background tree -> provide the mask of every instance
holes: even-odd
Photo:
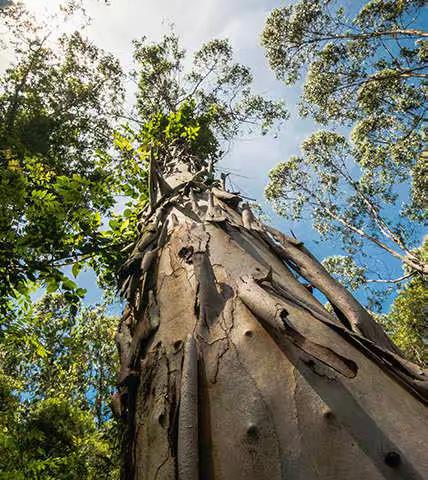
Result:
[[[262,38],[268,60],[277,77],[289,84],[295,82],[306,72],[300,112],[325,125],[352,127],[349,140],[345,135],[324,130],[311,135],[302,145],[302,154],[280,164],[271,172],[267,195],[281,214],[296,219],[308,214],[320,235],[339,238],[347,256],[337,256],[325,262],[333,271],[359,274],[352,279],[354,287],[379,279],[369,269],[377,250],[392,255],[413,272],[426,273],[427,265],[415,249],[420,241],[418,223],[423,220],[426,194],[423,180],[427,160],[423,153],[423,123],[426,107],[423,83],[427,79],[426,33],[419,27],[422,23],[424,1],[406,1],[398,2],[376,0],[342,7],[340,2],[303,1],[273,10],[267,19]],[[404,281],[408,275],[397,278],[380,277],[382,283]]]
[[[111,415],[109,405],[117,367],[117,351],[113,340],[118,318],[107,316],[102,307],[93,308],[82,307],[76,315],[70,315],[68,300],[62,295],[50,294],[43,297],[35,304],[33,312],[15,323],[15,330],[9,329],[2,342],[0,362],[0,422],[2,426],[0,440],[0,478],[61,479],[96,478],[113,479],[118,477],[118,459],[117,448],[119,431]]]
[[[389,336],[406,355],[408,358],[422,366],[426,367],[428,363],[427,352],[428,335],[426,318],[427,312],[427,289],[425,280],[420,277],[413,278],[400,289],[396,298],[395,298],[390,310],[387,315],[378,315],[377,319],[384,327]],[[426,237],[420,250],[421,257],[426,260],[428,256],[428,242]]]
[[[427,292],[426,285],[423,280],[419,278],[415,278],[402,287],[394,301],[388,314],[380,316],[379,320],[384,327],[387,333],[400,349],[405,353],[406,357],[423,366],[427,366],[427,331],[426,318]]]
[[[102,152],[111,145],[114,120],[119,112],[122,99],[122,72],[116,60],[93,45],[78,32],[62,35],[56,39],[52,29],[55,21],[49,18],[46,25],[36,21],[25,9],[20,1],[0,9],[0,19],[8,29],[4,47],[14,55],[14,62],[3,73],[0,80],[0,271],[3,279],[0,292],[3,321],[16,305],[12,299],[28,292],[31,283],[35,281],[53,291],[61,287],[71,301],[77,301],[84,293],[73,281],[65,276],[61,266],[76,263],[74,274],[81,268],[80,260],[103,251],[103,237],[100,233],[101,217],[108,214],[115,202],[114,195],[122,192],[115,176],[120,167]]]

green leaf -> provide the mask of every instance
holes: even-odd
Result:
[[[83,265],[81,262],[77,262],[73,264],[72,269],[72,273],[75,278],[76,278],[82,269]]]
[[[66,277],[63,277],[62,282],[62,288],[69,291],[75,290],[77,287],[76,283],[70,279]]]
[[[58,290],[59,286],[59,284],[54,278],[50,278],[47,282],[46,289],[47,293],[52,293]]]
[[[78,288],[76,291],[76,293],[80,298],[84,298],[87,292],[88,291],[84,288]]]

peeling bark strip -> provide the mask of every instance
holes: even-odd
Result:
[[[150,207],[141,213],[138,228],[139,235],[119,273],[120,293],[129,301],[116,334],[121,364],[117,391],[112,398],[112,407],[124,423],[122,480],[361,480],[428,479],[428,464],[423,462],[428,436],[426,373],[403,358],[363,307],[333,278],[299,241],[261,224],[237,193],[228,192],[208,172],[208,166],[191,157],[187,163],[166,159],[150,165]],[[313,287],[324,293],[338,313],[338,318],[328,313],[312,294]],[[310,282],[310,290],[300,283],[291,269]]]
[[[217,290],[215,277],[207,252],[198,252],[193,255],[193,261],[195,274],[198,284],[198,295],[196,305],[196,313],[200,320],[199,330],[204,327],[208,329],[210,328],[218,316],[223,307],[223,299]]]
[[[181,382],[178,427],[178,448],[177,452],[178,460],[178,476],[179,480],[198,480],[198,455],[199,455],[198,442],[198,371],[197,350],[195,340],[193,336],[189,336],[186,342],[184,353]]]
[[[133,374],[137,361],[144,356],[145,348],[148,341],[157,329],[159,325],[159,317],[158,308],[153,297],[153,292],[149,291],[149,305],[147,311],[147,318],[139,321],[136,325],[133,334],[127,347],[127,354],[121,362],[121,368],[118,380],[118,385],[123,385],[129,375]]]
[[[293,262],[297,268],[298,273],[311,283],[314,287],[318,288],[349,322],[354,330],[378,344],[397,353],[400,353],[398,349],[385,334],[381,326],[376,323],[370,315],[349,292],[330,275],[321,263],[316,260],[301,243],[297,243],[277,230],[271,227],[267,227],[268,232],[279,242],[283,249],[285,257]]]
[[[289,317],[289,312],[259,287],[253,279],[249,278],[242,281],[238,288],[239,296],[249,309],[259,318],[265,322],[280,335],[284,335],[301,350],[312,357],[320,361],[337,372],[349,378],[355,377],[358,371],[358,365],[352,360],[344,357],[328,347],[314,342],[307,338],[300,332],[296,328]]]

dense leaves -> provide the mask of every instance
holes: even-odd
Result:
[[[251,86],[253,78],[248,67],[234,62],[232,48],[228,40],[213,40],[203,45],[194,55],[190,69],[185,69],[185,51],[180,45],[178,37],[172,33],[166,36],[157,44],[151,44],[145,39],[134,42],[135,51],[134,55],[139,67],[136,73],[138,81],[137,106],[138,113],[143,119],[147,119],[154,113],[168,114],[175,111],[184,102],[192,101],[196,117],[210,116],[212,127],[218,139],[230,141],[246,129],[251,131],[261,125],[263,133],[278,121],[287,117],[282,101],[271,101],[253,92]]]
[[[117,356],[113,338],[117,319],[106,315],[102,308],[82,308],[77,315],[70,315],[67,300],[61,295],[47,295],[37,302],[32,313],[20,319],[15,328],[8,331],[0,352],[0,479],[60,479],[99,478],[110,479],[117,478],[117,442],[118,430],[110,416],[109,401],[113,386],[116,368]]]
[[[49,291],[59,287],[68,292],[69,300],[77,301],[81,294],[72,281],[64,276],[60,269],[61,265],[74,262],[104,247],[98,232],[102,217],[113,205],[115,180],[113,167],[100,152],[108,147],[113,126],[112,120],[118,113],[122,97],[121,70],[116,59],[98,49],[77,32],[54,39],[51,32],[39,24],[18,3],[0,10],[0,18],[9,29],[10,35],[8,46],[14,53],[15,61],[0,77],[0,268],[2,278],[0,296],[4,315],[6,299],[27,292],[29,285],[36,280],[46,285]]]
[[[295,156],[277,166],[270,174],[270,183],[266,191],[267,195],[281,214],[297,220],[307,212],[312,218],[314,226],[321,235],[339,235],[347,251],[352,254],[365,242],[371,243],[400,259],[404,264],[423,272],[425,268],[424,263],[418,254],[410,250],[416,246],[411,220],[405,215],[389,215],[388,207],[396,205],[400,200],[389,171],[384,169],[377,171],[362,168],[352,164],[354,149],[343,135],[322,131],[312,135],[302,145],[302,157]]]
[[[427,351],[426,346],[428,339],[428,335],[426,319],[428,299],[428,292],[423,280],[419,278],[415,278],[402,288],[395,299],[388,314],[376,317],[384,327],[390,337],[404,353],[409,359],[425,367],[428,365]]]

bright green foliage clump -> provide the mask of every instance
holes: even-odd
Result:
[[[25,418],[15,419],[21,422],[13,426],[16,430],[6,434],[2,433],[2,459],[0,463],[1,468],[0,479],[27,479],[42,480],[114,478],[108,474],[108,467],[109,444],[97,430],[92,417],[86,412],[72,405],[68,400],[52,398],[38,403],[26,413]],[[6,460],[7,464],[1,464]]]
[[[377,280],[369,270],[378,250],[401,261],[404,266],[422,273],[427,271],[427,264],[414,250],[419,240],[418,223],[424,219],[426,204],[426,155],[422,154],[424,138],[422,124],[426,109],[426,98],[422,82],[427,79],[427,34],[418,27],[422,14],[423,1],[397,1],[375,0],[344,6],[339,1],[301,0],[293,4],[273,10],[267,19],[262,39],[269,62],[277,77],[292,85],[306,72],[300,112],[327,126],[351,128],[349,138],[342,134],[325,130],[315,133],[303,142],[300,155],[291,157],[272,170],[266,194],[281,215],[295,219],[309,217],[320,234],[338,239],[346,255],[328,262],[336,273],[349,272],[350,261],[357,278],[353,282],[354,287]]]
[[[389,336],[404,353],[406,357],[424,367],[428,366],[427,346],[428,342],[427,314],[428,298],[428,289],[425,281],[419,278],[415,278],[408,283],[398,294],[394,301],[388,314],[386,315],[378,316],[378,320],[381,322]]]
[[[183,101],[176,110],[167,114],[160,112],[154,113],[149,122],[143,125],[140,133],[141,143],[144,145],[150,145],[156,149],[161,149],[166,145],[174,145],[185,149],[195,157],[204,160],[214,157],[218,153],[219,143],[210,127],[216,116],[216,108],[214,104],[207,112],[203,112],[198,114],[196,106],[195,99]]]
[[[7,331],[0,353],[0,479],[97,479],[116,479],[118,474],[117,428],[110,415],[109,402],[113,386],[117,360],[114,336],[117,318],[106,316],[102,308],[83,308],[75,315],[70,315],[67,298],[57,294],[44,296],[35,306],[33,312],[16,322],[14,328]]]

